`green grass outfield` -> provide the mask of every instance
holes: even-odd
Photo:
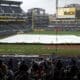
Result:
[[[80,31],[56,31],[58,32],[54,31],[34,31],[29,33],[30,34],[52,34],[65,35],[76,35],[80,36]]]
[[[38,55],[45,54],[54,54],[55,53],[57,55],[80,55],[80,49],[70,49],[72,48],[64,49],[58,49],[58,47],[56,51],[56,45],[54,48],[50,48],[46,47],[48,45],[34,44],[0,44],[0,54],[24,54],[29,55],[33,54],[31,55],[36,54],[40,54]]]

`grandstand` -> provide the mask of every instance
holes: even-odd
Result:
[[[55,14],[51,17],[50,18],[50,24],[51,28],[50,26],[51,29],[57,31],[55,30],[60,31],[80,31],[80,4],[68,4],[70,5],[66,5],[62,7],[60,7],[57,9],[57,13]],[[68,12],[67,13],[67,11],[68,11]],[[62,14],[61,15],[61,13],[62,13]],[[71,14],[70,15],[70,13],[71,13]],[[73,13],[73,14],[72,15],[72,13]],[[53,18],[52,19],[52,17],[53,17]]]
[[[45,30],[52,31],[80,31],[80,15],[79,17],[80,9],[80,5],[78,4],[73,4],[67,5],[63,7],[60,7],[58,10],[58,12],[62,9],[63,11],[63,8],[66,9],[70,9],[74,8],[74,13],[77,13],[74,15],[74,19],[72,16],[72,18],[64,18],[64,17],[63,15],[61,19],[57,12],[56,14],[55,14],[51,16],[52,15],[47,14],[45,10],[41,8],[35,8],[29,9],[27,13],[26,13],[22,10],[20,6],[21,6],[22,2],[18,1],[11,1],[5,0],[1,0],[0,3],[0,35],[11,34],[21,33],[25,33],[33,30],[36,31],[45,31],[43,30],[47,31]],[[56,15],[57,13],[57,17]],[[68,17],[68,15],[66,16]]]
[[[20,32],[26,32],[30,29],[29,28],[26,24],[27,24],[26,20],[26,16],[25,12],[21,9],[20,5],[23,3],[19,1],[11,1],[3,0],[1,1],[0,2],[0,35],[9,34],[14,34]]]

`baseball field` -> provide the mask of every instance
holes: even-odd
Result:
[[[60,45],[52,44],[47,44],[49,45],[41,44],[23,44],[25,43],[19,44],[7,44],[3,43],[3,45],[1,42],[0,47],[0,54],[27,54],[25,55],[30,54],[49,54],[64,55],[69,55],[73,56],[80,55],[80,44],[58,44]],[[61,35],[65,34],[63,35],[67,34],[70,35],[68,34],[72,35],[70,34],[80,36],[80,32],[79,31],[73,32],[66,31],[64,32],[57,32],[57,34]],[[56,34],[56,32],[50,31],[39,31],[37,32],[29,32],[29,34],[50,34],[48,35],[52,34]],[[1,38],[5,38],[3,37],[1,36]]]

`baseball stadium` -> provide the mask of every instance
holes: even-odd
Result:
[[[0,0],[0,80],[80,80],[80,1],[78,0],[35,0],[25,0],[26,1],[27,1],[26,6],[28,5],[32,6],[31,2],[34,3],[34,1],[38,5],[37,1],[40,1],[41,4],[45,2],[46,3],[45,7],[48,3],[49,5],[49,1],[54,2],[55,2],[55,4],[56,12],[53,12],[53,14],[50,14],[46,12],[47,10],[41,7],[29,8],[26,13],[21,6],[23,4],[24,0],[21,0],[23,1],[11,0]],[[64,5],[61,3],[59,2],[62,1],[63,1]],[[31,1],[30,3],[28,2]]]

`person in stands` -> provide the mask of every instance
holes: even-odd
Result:
[[[28,71],[28,67],[25,62],[26,61],[22,61],[19,67],[19,69],[15,74],[15,80],[30,80],[29,77],[29,75],[27,71]]]
[[[7,78],[7,64],[6,66],[0,58],[0,80],[6,80]]]

